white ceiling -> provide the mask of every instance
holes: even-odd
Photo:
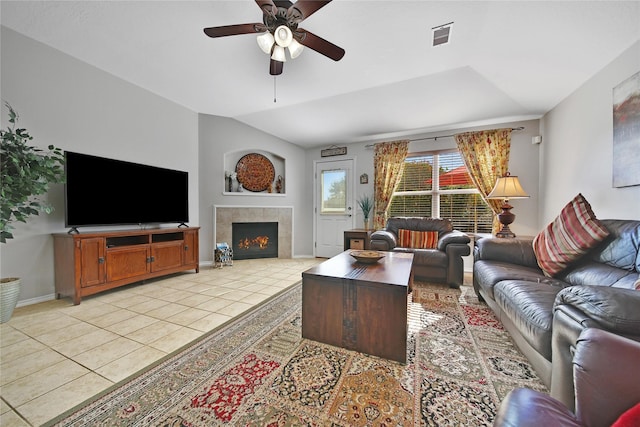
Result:
[[[230,117],[303,147],[366,141],[478,125],[541,117],[640,38],[640,1],[398,1],[335,0],[299,25],[347,50],[344,58],[337,63],[309,49],[284,65],[284,73],[276,79],[277,100],[274,104],[274,78],[268,73],[269,59],[259,48],[253,34],[211,39],[202,32],[205,27],[262,21],[262,14],[254,1],[1,1],[1,24],[199,113]],[[450,44],[431,47],[432,28],[453,21]]]

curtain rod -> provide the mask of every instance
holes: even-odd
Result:
[[[450,138],[455,136],[455,134],[451,134],[453,135],[444,135],[432,137],[428,137],[412,139],[409,139],[409,142],[421,141],[426,140],[433,140],[437,141],[440,138]],[[524,129],[525,128],[521,126],[516,128],[511,128],[512,131],[519,131]],[[374,143],[365,145],[365,148],[373,147],[377,144]]]

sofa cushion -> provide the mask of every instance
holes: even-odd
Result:
[[[639,274],[605,264],[591,261],[587,256],[577,264],[555,276],[558,279],[560,279],[572,285],[603,286],[632,289]]]
[[[414,253],[413,264],[414,265],[437,267],[445,270],[447,266],[447,253],[434,249],[414,249],[399,247],[395,247],[393,252]]]
[[[602,225],[606,227],[610,234],[590,255],[593,260],[602,263],[630,271],[640,272],[640,221],[626,220],[618,220],[606,219],[601,221]]]
[[[553,307],[556,295],[562,289],[561,282],[550,279],[542,279],[541,283],[535,282],[512,280],[500,281],[494,288],[495,300],[503,312],[516,327],[526,341],[546,359],[551,361],[552,326],[553,320]]]
[[[553,276],[563,270],[571,263],[582,257],[588,251],[609,235],[609,231],[598,221],[589,204],[582,194],[578,194],[575,198],[566,205],[555,220],[536,236],[533,242],[533,246],[540,268],[549,276]]]
[[[527,267],[500,261],[496,261],[476,260],[473,268],[474,280],[489,298],[494,299],[494,287],[498,282],[511,279],[516,280],[524,280],[534,282],[545,279],[545,277],[539,268],[535,267]]]
[[[402,229],[398,229],[398,244],[400,247],[421,249],[432,249],[436,248],[438,241],[438,231],[421,231]]]
[[[515,264],[530,267],[539,268],[537,262],[535,254],[532,245],[532,239],[522,239],[484,238],[476,239],[475,246],[475,257],[484,260],[493,260]]]

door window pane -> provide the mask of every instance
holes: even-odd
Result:
[[[347,186],[346,178],[347,174],[346,170],[329,170],[321,172],[322,199],[321,210],[321,214],[346,214],[347,210],[346,202]]]

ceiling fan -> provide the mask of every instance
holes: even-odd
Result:
[[[263,23],[240,24],[205,28],[204,31],[207,36],[214,38],[242,34],[259,33],[258,43],[262,50],[271,56],[270,65],[270,75],[280,75],[283,70],[283,64],[286,60],[285,52],[288,48],[291,58],[296,58],[305,46],[338,62],[345,55],[345,50],[326,40],[304,29],[297,27],[301,22],[326,5],[332,0],[319,1],[315,0],[298,0],[295,4],[288,0],[255,0],[263,13]]]

